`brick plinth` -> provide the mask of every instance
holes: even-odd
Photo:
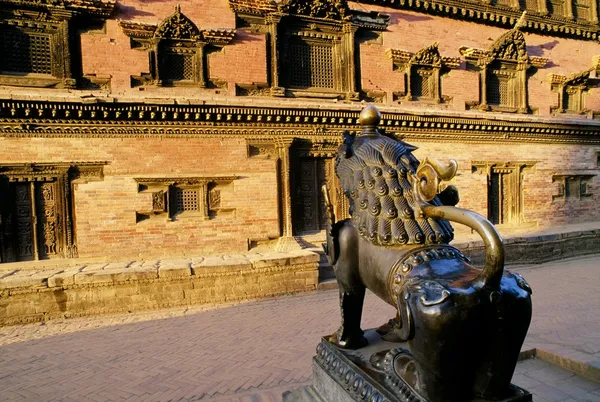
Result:
[[[318,255],[307,251],[297,251],[286,253],[253,254],[225,257],[213,257],[179,260],[152,261],[128,263],[96,263],[59,270],[11,272],[0,274],[0,325],[7,325],[43,321],[50,319],[136,311],[169,307],[224,303],[248,300],[298,292],[316,290],[318,281]]]

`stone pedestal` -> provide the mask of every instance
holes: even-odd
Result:
[[[368,346],[356,351],[343,350],[328,342],[325,336],[317,348],[317,354],[313,359],[313,385],[292,391],[288,391],[283,394],[283,402],[350,402],[357,401],[380,402],[426,402],[398,377],[390,376],[380,368],[375,367],[370,361],[371,356],[376,353],[400,347],[409,348],[405,343],[393,343],[382,340],[375,330],[367,330],[365,336],[369,342]],[[511,384],[509,395],[493,402],[527,402],[532,401],[532,395],[527,391]],[[488,402],[485,400],[476,398],[467,402]]]

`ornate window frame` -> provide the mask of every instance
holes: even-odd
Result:
[[[62,0],[44,1],[3,0],[0,3],[0,37],[3,41],[3,46],[8,46],[5,35],[12,31],[14,36],[19,34],[23,39],[38,38],[47,44],[48,49],[42,49],[43,57],[48,59],[45,63],[50,64],[44,69],[48,72],[38,73],[30,71],[3,71],[0,63],[0,85],[34,87],[69,88],[75,88],[81,75],[77,66],[81,61],[73,59],[79,53],[74,47],[70,38],[75,36],[75,23],[83,17],[105,19],[112,13],[116,3],[112,1],[96,2],[69,2]],[[22,45],[18,47],[20,51],[24,50]],[[7,58],[7,53],[2,55]]]
[[[488,50],[484,50],[466,47],[462,47],[458,50],[466,60],[467,67],[480,71],[480,98],[477,107],[483,111],[489,111],[519,113],[530,113],[530,108],[528,103],[527,76],[528,70],[535,68],[541,68],[547,63],[548,59],[539,57],[530,57],[527,52],[525,39],[520,29],[525,23],[525,12],[514,28],[498,38]],[[504,80],[507,87],[506,95],[502,96],[500,86],[498,98],[506,99],[498,104],[491,104],[489,97],[496,79],[501,86]]]
[[[132,86],[144,85],[173,86],[193,86],[202,87],[217,86],[209,80],[208,65],[208,52],[221,49],[232,41],[235,35],[235,30],[215,29],[201,30],[186,16],[182,13],[179,5],[177,5],[174,13],[163,20],[158,26],[147,24],[124,21],[119,21],[120,26],[126,35],[130,37],[132,47],[148,52],[149,58],[149,74],[138,76],[132,76]],[[169,57],[172,61],[177,58],[183,64],[177,74],[169,74]],[[180,78],[174,78],[180,73]]]
[[[552,88],[558,95],[558,105],[552,108],[551,111],[557,113],[585,114],[589,112],[585,107],[585,95],[587,91],[597,85],[600,81],[597,76],[598,65],[580,73],[573,74],[569,77],[555,74],[549,76]]]
[[[136,222],[159,216],[166,217],[168,221],[176,221],[178,216],[187,218],[192,217],[208,220],[213,218],[220,213],[228,213],[233,212],[235,208],[228,208],[221,205],[221,186],[226,185],[239,178],[238,176],[206,176],[201,177],[170,177],[148,178],[134,178],[138,187],[138,193],[151,193],[150,203],[147,208],[136,212]],[[178,194],[181,190],[195,192],[197,206],[194,210],[182,209],[178,205]]]
[[[257,4],[257,8],[251,7],[239,0],[230,0],[230,6],[236,14],[237,26],[266,34],[268,43],[268,82],[265,89],[255,84],[240,84],[240,94],[320,98],[335,99],[360,100],[360,93],[356,70],[358,65],[355,40],[358,29],[383,31],[388,27],[389,17],[375,12],[368,13],[350,10],[347,0],[285,0],[280,3]],[[291,70],[288,66],[295,56],[293,50],[306,60],[299,60],[308,70],[311,66],[320,68],[327,67],[327,77],[319,77],[308,71],[303,78],[307,84],[299,85],[290,74]],[[313,81],[328,82],[327,86],[311,85]]]
[[[578,200],[577,201],[593,197],[593,193],[591,191],[592,184],[591,182],[596,175],[590,174],[561,174],[552,176],[552,182],[557,185],[556,193],[552,195],[552,202],[561,201],[565,202],[569,201]],[[570,189],[573,187],[568,184],[572,184],[576,191],[571,192]]]
[[[460,64],[460,59],[451,57],[442,57],[438,51],[439,42],[433,44],[420,50],[414,54],[407,51],[396,49],[387,49],[386,54],[393,62],[394,68],[403,72],[405,77],[405,89],[404,93],[398,95],[409,101],[415,101],[441,103],[444,101],[441,85],[441,79],[442,75],[452,69],[457,68]],[[416,95],[415,80],[412,78],[418,75],[429,75],[427,82],[429,89],[430,96],[420,96]]]

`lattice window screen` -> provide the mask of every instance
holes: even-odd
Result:
[[[199,203],[198,190],[191,190],[176,188],[176,204],[177,212],[192,211],[199,211]]]
[[[547,0],[547,8],[550,15],[557,16],[564,16],[565,13],[564,8],[565,8],[563,0]]]
[[[590,0],[573,0],[573,15],[575,19],[589,21],[591,16],[590,7]]]
[[[433,98],[431,87],[433,77],[431,71],[423,70],[413,70],[410,83],[411,87],[411,93],[413,97],[418,98]]]
[[[513,5],[513,1],[511,0],[496,0],[496,5],[511,6]]]
[[[504,106],[509,106],[509,85],[510,77],[505,75],[498,74],[498,72],[493,72],[488,75],[487,88],[487,101],[489,105]]]
[[[165,53],[161,56],[163,62],[160,71],[161,79],[173,81],[193,80],[193,55],[189,54],[169,53]]]
[[[0,71],[25,73],[52,74],[51,41],[49,35],[29,33],[8,27],[0,27]]]
[[[333,69],[333,47],[330,45],[324,45],[312,43],[308,43],[300,39],[293,38],[289,41],[288,48],[288,60],[289,86],[297,88],[320,88],[335,89],[335,83]]]

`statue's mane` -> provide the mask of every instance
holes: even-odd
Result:
[[[350,211],[354,225],[365,240],[378,245],[391,245],[449,243],[453,237],[453,229],[449,222],[420,216],[417,202],[414,195],[410,178],[420,163],[411,152],[417,148],[409,144],[382,135],[370,136],[346,137],[344,144],[339,149],[336,162],[336,172],[346,195],[350,201]],[[431,205],[441,205],[437,197],[431,201]]]

